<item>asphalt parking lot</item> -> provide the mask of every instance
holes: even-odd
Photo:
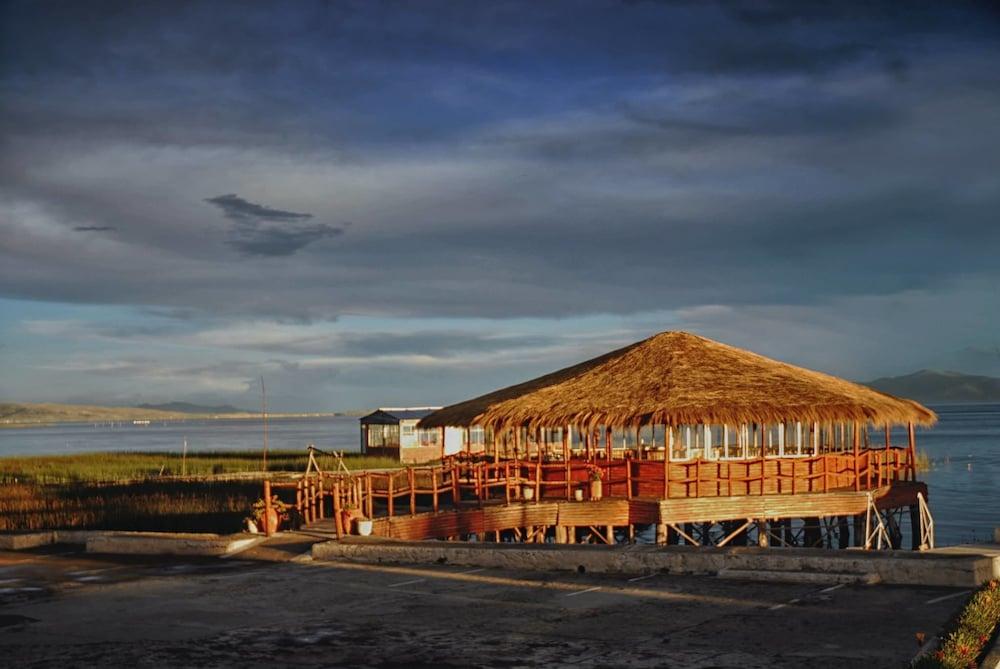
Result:
[[[128,558],[82,554],[66,546],[28,553],[0,553],[0,652],[9,666],[244,666],[305,665],[367,667],[449,667],[619,666],[660,667],[902,667],[917,651],[916,632],[935,633],[966,599],[962,590],[884,586],[831,586],[737,582],[714,578],[655,574],[633,576],[463,568],[442,565],[406,567],[292,560],[266,561],[251,553],[231,559]]]

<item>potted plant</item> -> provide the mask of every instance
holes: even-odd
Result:
[[[602,499],[603,493],[603,486],[602,482],[603,474],[600,468],[594,465],[590,465],[588,469],[589,470],[590,488],[590,499],[594,501]]]
[[[341,511],[341,516],[344,529],[347,534],[351,533],[353,521],[362,519],[364,517],[357,504],[353,503],[347,503]]]
[[[533,485],[526,484],[522,486],[522,496],[525,501],[530,501],[534,499],[535,489]]]
[[[260,498],[253,504],[251,518],[249,519],[257,530],[269,534],[277,532],[280,527],[281,521],[285,519],[289,509],[289,505],[281,501],[277,495],[272,495],[269,506],[266,502],[264,498]]]
[[[581,487],[574,488],[574,499],[579,502],[583,501],[584,495],[584,491]]]
[[[357,528],[359,536],[367,536],[371,535],[373,528],[373,520],[361,517],[357,519]]]

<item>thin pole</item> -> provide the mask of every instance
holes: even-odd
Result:
[[[267,472],[268,439],[268,429],[266,403],[266,392],[263,375],[261,375],[261,390],[262,392],[261,407],[263,430],[263,471]]]
[[[186,476],[186,461],[187,443],[186,436],[183,441],[182,460],[182,476]]]

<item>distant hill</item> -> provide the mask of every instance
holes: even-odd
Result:
[[[157,404],[140,404],[135,408],[172,412],[200,414],[215,414],[254,413],[247,410],[237,408],[230,405],[209,406],[177,401],[173,402]]]
[[[68,422],[111,422],[141,420],[176,420],[190,418],[192,414],[131,407],[109,407],[47,403],[0,403],[0,424],[17,425],[46,424]]]
[[[921,370],[912,374],[901,376],[880,378],[864,384],[874,389],[894,395],[924,402],[1000,402],[1000,378],[985,376],[970,375],[948,371]]]

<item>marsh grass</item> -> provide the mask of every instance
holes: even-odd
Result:
[[[257,473],[263,478],[261,452],[257,451],[190,452],[184,460],[179,452],[109,452],[66,455],[13,457],[0,458],[0,483],[70,483],[139,481],[184,476],[191,478],[204,478]],[[280,472],[302,473],[305,469],[308,457],[306,451],[275,451],[268,455],[268,472],[273,475]],[[359,454],[349,454],[344,456],[344,464],[350,469],[400,467],[398,461],[382,457],[371,457]],[[322,469],[336,471],[337,463],[333,456],[316,455]]]
[[[16,531],[46,529],[84,529],[206,532],[226,533],[238,531],[252,504],[261,494],[260,483],[255,481],[149,481],[139,483],[104,485],[82,484],[43,485],[33,484],[5,484],[0,499],[0,531]]]
[[[0,532],[45,529],[81,529],[206,532],[225,533],[239,531],[253,504],[262,494],[261,482],[265,476],[280,478],[305,471],[308,455],[303,451],[277,451],[269,454],[267,475],[263,471],[260,451],[230,452],[190,452],[182,466],[182,454],[163,452],[125,452],[0,458]],[[351,469],[400,467],[399,462],[389,459],[352,454],[344,457],[345,465]],[[321,469],[335,471],[338,465],[332,456],[317,456]]]

